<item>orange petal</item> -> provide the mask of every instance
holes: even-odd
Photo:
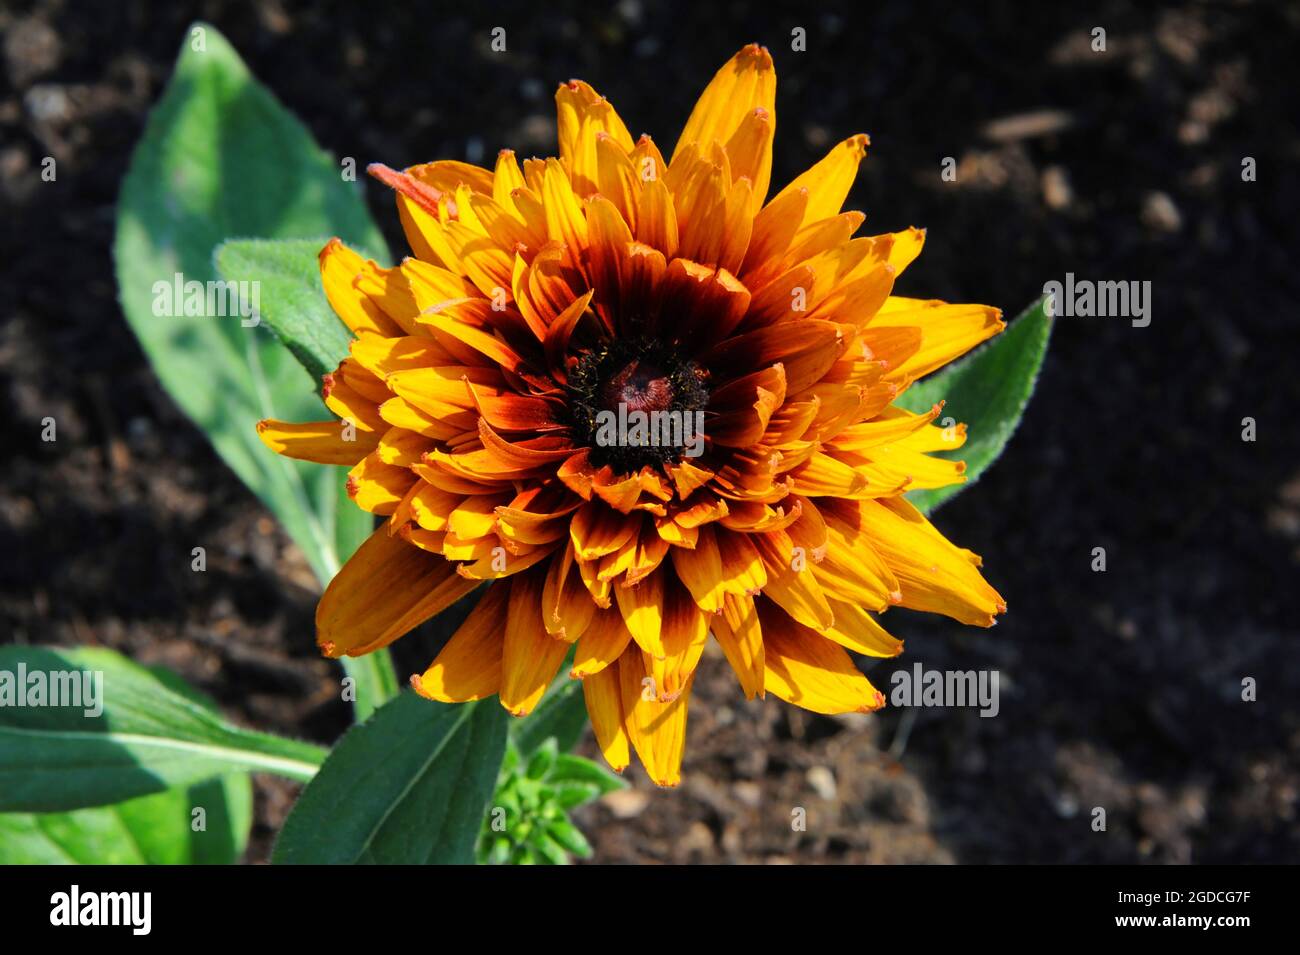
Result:
[[[697,102],[674,150],[673,159],[689,144],[698,143],[706,146],[715,140],[724,144],[730,140],[747,117],[757,108],[766,109],[774,124],[775,108],[776,75],[771,57],[766,49],[751,43],[742,49],[718,71]]]
[[[641,520],[639,515],[624,515],[598,502],[591,502],[578,509],[570,526],[570,533],[576,554],[581,560],[592,560],[613,553],[638,532]]]
[[[688,680],[681,693],[669,702],[659,702],[655,696],[653,678],[645,669],[642,653],[630,646],[618,662],[619,679],[628,735],[649,776],[658,786],[677,786],[680,782],[682,757],[684,752],[687,712],[692,681]]]
[[[603,133],[626,151],[633,149],[633,142],[626,127],[610,103],[590,86],[582,81],[573,80],[560,85],[556,93],[558,136],[560,157],[568,163],[573,175],[574,184],[579,194],[585,196],[597,190],[597,136]]]
[[[661,657],[665,655],[662,635],[665,569],[661,567],[632,587],[618,587],[614,589],[619,611],[638,646],[648,654]]]
[[[384,646],[447,607],[476,587],[478,582],[464,579],[455,572],[455,564],[424,552],[380,527],[363,543],[332,580],[318,604],[316,615],[317,642],[327,656],[357,656]]]
[[[294,423],[265,419],[257,423],[257,433],[262,442],[275,452],[292,458],[325,464],[354,465],[378,446],[379,436],[376,432],[354,428],[349,429],[344,422],[334,420],[322,422]]]
[[[802,626],[765,601],[760,609],[764,649],[764,688],[779,698],[814,712],[825,714],[874,711],[884,705],[885,699],[856,668],[845,650],[814,631]]]
[[[594,735],[604,757],[614,771],[621,773],[628,765],[630,758],[629,745],[618,670],[616,666],[606,668],[588,675],[583,681],[583,690],[587,709]]]
[[[543,578],[535,569],[514,577],[510,584],[510,592],[505,627],[500,695],[501,705],[515,716],[524,716],[533,709],[554,677],[569,648],[568,643],[547,633],[542,621],[542,598]]]
[[[671,578],[666,578],[661,637],[665,650],[664,657],[646,655],[645,664],[654,680],[654,688],[660,702],[672,701],[685,689],[701,657],[708,634],[708,618],[683,586]]]
[[[715,390],[710,398],[708,410],[716,415],[707,425],[708,438],[715,443],[732,447],[749,447],[758,443],[766,430],[773,413],[785,401],[786,385],[784,366],[778,363],[758,372],[738,378]]]
[[[373,301],[355,287],[355,280],[365,265],[365,260],[357,253],[349,248],[338,238],[333,238],[322,249],[318,256],[323,288],[332,308],[349,328],[356,333],[370,332],[386,336],[402,335],[402,328]]]
[[[712,631],[739,680],[746,698],[751,699],[764,694],[764,652],[761,626],[753,597],[728,594],[722,613],[714,617],[711,622]]]
[[[788,394],[795,394],[818,381],[835,362],[845,347],[843,327],[834,323],[816,320],[803,320],[797,322],[763,328],[727,339],[707,352],[702,359],[710,368],[733,369],[741,374],[780,362],[784,365]]]
[[[570,676],[574,678],[586,679],[602,671],[621,656],[632,638],[618,610],[610,609],[597,612],[591,624],[578,640]]]
[[[578,639],[586,632],[597,612],[596,606],[582,581],[575,557],[571,540],[567,545],[562,556],[552,560],[545,582],[542,598],[543,623],[548,633],[570,643]]]
[[[423,674],[413,676],[411,682],[417,693],[430,699],[451,703],[457,703],[480,699],[499,692],[501,679],[502,633],[505,625],[509,584],[496,584],[488,587],[486,593]]]
[[[840,211],[856,177],[858,167],[870,142],[867,136],[859,134],[850,137],[835,146],[825,157],[786,186],[773,201],[773,203],[804,188],[808,191],[808,202],[799,224],[805,225],[837,215]]]

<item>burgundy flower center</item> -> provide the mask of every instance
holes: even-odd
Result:
[[[615,410],[623,404],[629,412],[636,411],[648,412],[669,410],[672,406],[674,396],[669,376],[656,363],[640,358],[635,358],[608,378],[601,389],[601,397],[606,409]]]
[[[598,467],[609,464],[619,473],[631,473],[646,465],[660,465],[680,459],[686,452],[686,440],[698,454],[703,414],[709,394],[707,373],[670,343],[650,338],[627,338],[601,342],[580,357],[567,373],[568,415],[576,444],[590,449],[590,461]],[[662,441],[664,429],[681,440]],[[642,434],[647,427],[658,430]]]

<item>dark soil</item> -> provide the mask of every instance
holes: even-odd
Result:
[[[1294,58],[1300,46],[1300,8],[1291,5],[854,4],[839,13],[814,2],[759,16],[742,4],[548,2],[468,15],[463,4],[291,3],[87,3],[1,3],[0,156],[5,223],[0,248],[0,441],[0,640],[103,645],[179,670],[243,724],[330,742],[348,724],[333,665],[317,657],[311,636],[314,586],[301,555],[162,392],[117,308],[110,254],[115,197],[132,149],[192,18],[214,21],[265,81],[334,153],[391,164],[553,150],[552,85],[577,75],[611,97],[631,126],[670,146],[704,82],[737,47],[754,39],[772,48],[781,78],[776,183],[786,180],[847,134],[866,130],[874,142],[852,198],[878,232],[927,225],[929,244],[901,291],[1020,309],[1052,278],[1151,281],[1151,326],[1110,318],[1060,319],[1039,391],[1009,451],[980,484],[939,513],[940,528],[984,557],[988,577],[1009,600],[1010,613],[987,633],[897,610],[887,622],[908,644],[902,659],[869,667],[881,689],[897,667],[998,669],[1002,712],[986,720],[970,709],[887,710],[876,718],[830,719],[771,702],[746,704],[720,658],[708,657],[695,687],[683,788],[659,793],[634,769],[632,791],[581,813],[601,861],[979,862],[1295,862],[1300,848],[1300,664],[1294,590],[1300,553],[1300,335],[1296,335],[1298,176]],[[294,787],[263,778],[250,861],[263,861]],[[402,245],[389,197],[373,183],[368,196],[395,249]],[[418,635],[400,649],[403,667],[426,663]],[[208,547],[208,573],[189,572],[191,547]],[[488,33],[506,27],[509,53],[491,53]],[[806,27],[808,52],[790,52],[791,29]],[[57,419],[58,442],[40,441],[43,417]],[[40,181],[45,156],[57,159],[57,182]],[[1244,677],[1258,681],[1258,701],[1240,700]],[[943,157],[957,159],[957,182],[940,178]],[[1093,807],[1107,809],[1107,831],[1092,832]],[[1089,48],[1095,26],[1107,29],[1105,53]],[[1094,547],[1106,548],[1107,572],[1091,570]],[[1243,157],[1255,159],[1258,181],[1242,181]],[[1242,441],[1243,417],[1256,420],[1257,440]]]

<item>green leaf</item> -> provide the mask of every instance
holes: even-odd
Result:
[[[311,779],[324,756],[320,747],[233,726],[193,697],[174,688],[175,678],[165,679],[113,652],[95,647],[70,650],[29,646],[0,646],[0,812],[57,812],[111,804],[178,786],[186,786],[236,770],[272,772],[299,780]],[[36,705],[32,690],[40,683],[40,673],[47,685],[54,685],[50,674],[65,674],[77,679],[62,681],[64,690],[85,689],[88,674],[90,693],[79,698],[80,705]],[[92,714],[102,702],[102,713]]]
[[[566,812],[592,801],[599,797],[601,793],[597,787],[588,784],[572,783],[560,783],[555,786],[552,794],[555,804],[562,810]]]
[[[252,786],[246,773],[233,773],[185,788],[177,788],[111,805],[81,809],[64,813],[0,813],[0,864],[232,864],[243,855],[252,819]],[[203,829],[194,832],[195,809],[203,809]]]
[[[293,237],[336,235],[385,259],[387,250],[355,184],[344,182],[336,162],[316,145],[309,132],[253,78],[239,57],[214,27],[199,23],[189,31],[174,74],[138,145],[122,188],[114,252],[122,307],[165,388],[185,413],[204,431],[224,460],[276,516],[305,553],[321,583],[327,583],[373,527],[373,518],[346,498],[343,468],[282,459],[256,438],[255,422],[266,417],[306,421],[327,418],[316,394],[320,374],[336,365],[338,360],[299,367],[269,325],[271,315],[289,327],[307,300],[299,288],[303,268],[315,271],[314,295],[323,301],[313,252],[310,266],[283,262],[258,277],[237,274],[247,261],[232,254],[228,279],[261,282],[258,305],[268,323],[245,328],[240,317],[154,315],[155,282],[217,280],[212,249],[230,236]],[[387,649],[364,658],[344,660],[343,668],[357,682],[356,715],[361,720],[398,691]],[[316,323],[311,353],[338,355],[346,347],[347,331],[333,315],[333,323]],[[204,50],[193,49],[194,30],[203,30]],[[313,239],[297,243],[319,248],[324,241]]]
[[[548,784],[573,783],[589,784],[596,787],[600,795],[627,788],[627,782],[603,765],[582,757],[569,754],[561,754],[557,758],[547,777]]]
[[[238,314],[226,316],[198,315],[175,314],[177,302],[165,302],[176,278],[203,283],[217,280],[213,248],[230,237],[295,238],[335,235],[383,260],[386,248],[366,209],[357,184],[343,181],[339,165],[316,145],[307,129],[255,80],[225,38],[211,25],[199,24],[189,32],[167,90],[150,117],[121,189],[114,253],[122,309],[168,393],[207,436],[223,459],[273,512],[304,551],[320,580],[328,581],[373,526],[372,518],[345,499],[341,468],[287,460],[265,449],[254,431],[258,419],[318,420],[324,417],[315,382],[263,323],[247,328]],[[194,30],[203,30],[204,49],[194,49]]]
[[[387,702],[398,696],[400,688],[390,654],[385,650],[370,653],[362,657],[345,657],[340,660],[347,676],[355,681],[354,719],[359,723],[363,722]]]
[[[529,780],[538,781],[544,779],[554,764],[558,754],[558,747],[555,738],[551,737],[546,740],[544,744],[536,748],[530,756],[524,775]]]
[[[246,239],[229,240],[218,246],[214,254],[217,270],[227,282],[258,282],[260,289],[260,316],[315,380],[332,371],[348,356],[352,334],[332,310],[322,288],[318,262],[318,255],[327,238],[278,240]]]
[[[898,405],[913,412],[927,412],[937,401],[945,401],[940,423],[949,418],[968,425],[968,438],[963,447],[935,455],[967,462],[966,482],[944,488],[913,491],[906,497],[923,512],[928,513],[976,482],[999,456],[1018,425],[1033,392],[1048,345],[1052,324],[1041,300],[1021,314],[1002,334],[956,363],[912,386],[899,398]]]
[[[570,854],[583,858],[589,858],[592,854],[592,849],[588,841],[577,827],[566,819],[561,819],[552,823],[546,831],[550,838]]]
[[[99,806],[58,813],[0,813],[0,864],[232,864],[243,855],[252,821],[252,785],[247,773],[237,772],[107,806]],[[155,667],[147,669],[163,686],[218,716],[216,703],[170,671]]]
[[[277,863],[470,863],[506,744],[506,714],[495,698],[473,703],[451,705],[429,701],[407,692],[386,704],[366,723],[353,727],[338,743],[314,780],[308,784],[286,821],[272,856]]]
[[[567,662],[560,670],[560,674],[531,714],[513,722],[511,727],[513,741],[523,756],[529,756],[548,739],[554,737],[561,751],[567,752],[577,743],[587,724],[587,715],[581,681],[569,679]]]
[[[527,864],[569,865],[571,861],[565,847],[558,842],[546,831],[540,831],[526,844]]]

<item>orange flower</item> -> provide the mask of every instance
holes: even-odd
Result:
[[[513,715],[535,707],[571,648],[597,741],[611,766],[622,771],[634,749],[656,784],[678,783],[692,678],[711,630],[749,698],[769,693],[818,713],[871,712],[885,703],[845,651],[887,658],[903,649],[874,616],[896,604],[987,627],[1006,605],[979,573],[980,558],[946,540],[901,494],[963,481],[963,464],[927,454],[961,445],[965,430],[934,427],[939,407],[918,416],[891,406],[906,386],[1004,328],[997,309],[891,296],[894,279],[921,252],[922,230],[853,238],[864,217],[841,209],[869,141],[853,135],[769,200],[776,75],[768,51],[751,44],[723,66],[700,98],[668,162],[648,135],[634,141],[611,105],[584,82],[571,81],[557,90],[559,158],[524,160],[504,150],[491,171],[451,160],[371,173],[395,189],[400,218],[415,256],[385,270],[333,240],[320,253],[324,288],[335,311],[355,334],[350,356],[325,381],[324,402],[341,421],[259,424],[261,440],[282,455],[352,466],[347,487],[358,506],[388,519],[343,567],[318,604],[318,642],[328,656],[359,655],[384,646],[489,580],[478,606],[413,687],[431,699],[456,702],[496,695]],[[618,408],[703,421],[702,445],[609,442],[597,426]]]

